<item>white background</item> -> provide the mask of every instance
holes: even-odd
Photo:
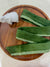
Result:
[[[5,54],[1,48],[0,49],[0,67],[50,67],[50,52],[49,52],[45,54],[39,58],[35,60],[29,61],[22,61],[16,60],[12,58]],[[19,5],[26,4],[28,5],[32,5],[37,7],[41,9],[50,17],[50,0],[0,0],[0,16],[2,16],[4,12],[5,12],[12,7]]]

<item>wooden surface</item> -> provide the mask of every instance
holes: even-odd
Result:
[[[1,24],[0,25],[0,39],[1,47],[4,51],[5,53],[12,57],[16,59],[22,60],[26,60],[24,61],[28,60],[32,60],[37,58],[41,56],[43,54],[33,54],[29,55],[15,56],[11,56],[7,51],[5,48],[8,46],[11,46],[24,44],[27,43],[20,40],[17,40],[16,37],[16,32],[18,27],[25,27],[23,26],[28,27],[36,26],[29,23],[25,22],[24,21],[20,19],[20,16],[24,8],[25,9],[26,9],[35,14],[44,18],[49,19],[45,13],[39,9],[33,6],[23,5],[20,6],[17,6],[12,8],[3,14],[5,15],[5,14],[13,11],[17,12],[19,16],[19,20],[20,20],[18,24],[16,23],[14,24],[13,22],[13,25],[8,25],[7,23]]]

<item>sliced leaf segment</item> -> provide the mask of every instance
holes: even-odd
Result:
[[[38,36],[29,32],[25,30],[23,30],[20,28],[19,27],[16,34],[16,38],[23,41],[31,43],[36,43],[45,42],[49,40],[40,36]]]
[[[23,30],[24,31],[28,32],[28,36],[30,32],[30,34],[33,34],[39,36],[50,36],[50,26],[47,26],[43,27],[21,27],[17,29],[22,31],[23,34]],[[17,32],[18,34],[18,31]]]
[[[50,51],[50,41],[46,42],[48,43],[35,43],[31,44],[19,45],[8,47],[6,48],[8,51],[12,56],[19,55],[23,55],[32,54],[45,53],[49,51]]]
[[[33,24],[37,25],[41,27],[46,26],[50,26],[50,20],[48,20],[39,16],[36,15],[32,13],[25,9],[24,9],[22,13],[21,17],[23,20]]]

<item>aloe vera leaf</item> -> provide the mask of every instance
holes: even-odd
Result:
[[[49,51],[50,51],[50,41],[46,42],[48,43],[37,43],[29,44],[19,45],[8,47],[5,48],[9,51],[8,52],[13,56],[18,55],[23,55],[32,54],[45,53]]]
[[[16,38],[23,41],[31,43],[35,43],[35,42],[39,43],[40,42],[45,42],[49,40],[40,36],[38,36],[34,34],[27,32],[23,30],[18,29],[16,34]]]
[[[39,16],[36,15],[25,9],[24,9],[21,15],[21,17],[23,20],[28,22],[42,27],[45,26],[50,26],[50,20],[48,20]]]
[[[43,27],[21,27],[17,29],[24,31],[23,30],[29,33],[35,34],[39,36],[50,36],[50,26],[47,26]]]

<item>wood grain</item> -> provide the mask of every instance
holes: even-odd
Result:
[[[17,24],[18,23],[14,23],[11,25],[6,24],[8,23],[0,24],[0,39],[1,47],[4,51],[5,53],[9,55],[9,56],[19,60],[26,60],[24,61],[28,60],[32,60],[37,58],[41,56],[43,54],[33,54],[29,55],[15,56],[11,56],[7,51],[5,48],[8,46],[11,46],[24,44],[27,43],[20,40],[17,40],[16,37],[16,32],[19,27],[25,27],[23,26],[28,27],[36,26],[31,24],[31,23],[24,22],[20,17],[21,13],[22,13],[23,9],[26,9],[35,14],[44,18],[48,19],[49,20],[48,16],[41,10],[33,6],[25,5],[19,5],[21,6],[17,6],[10,9],[6,12],[5,11],[4,16],[6,13],[13,12],[14,11],[18,13],[19,17],[19,23]]]

